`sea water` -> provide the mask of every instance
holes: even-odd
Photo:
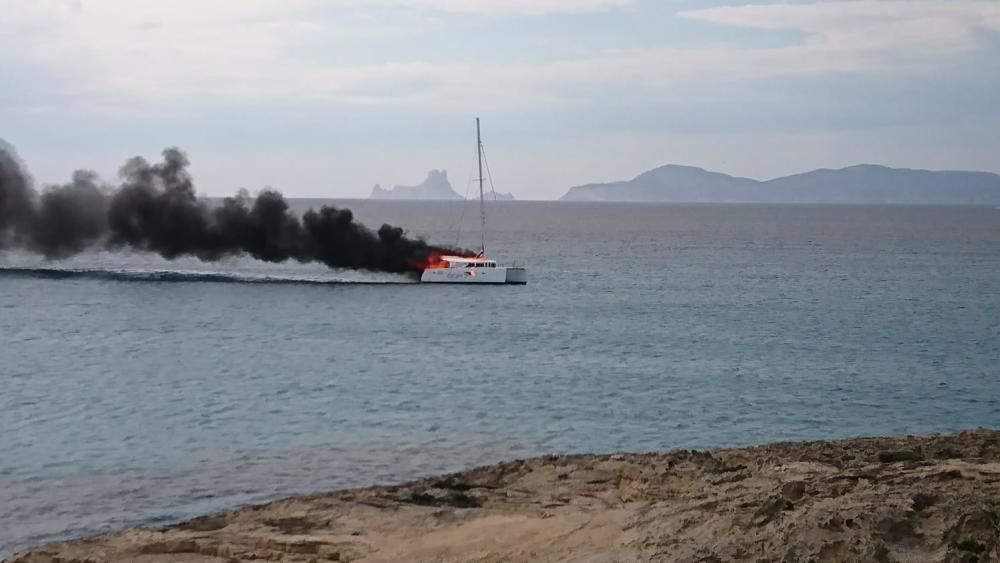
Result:
[[[287,495],[401,480],[539,453],[628,451],[751,445],[765,441],[944,431],[1000,424],[1000,210],[989,208],[588,204],[514,202],[489,205],[488,243],[492,258],[521,261],[528,267],[528,286],[427,286],[390,274],[332,271],[320,265],[263,264],[241,256],[210,264],[131,253],[89,252],[64,262],[50,262],[16,250],[0,254],[0,555],[20,547],[138,524],[156,524]],[[478,247],[477,204],[341,201],[374,228],[386,220],[434,242]],[[299,209],[323,202],[298,201]]]

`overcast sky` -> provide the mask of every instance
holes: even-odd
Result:
[[[74,169],[87,167],[111,179],[128,156],[156,157],[165,146],[179,146],[189,154],[199,191],[213,196],[271,185],[294,197],[366,197],[375,183],[387,186],[419,183],[430,168],[446,168],[455,190],[464,193],[474,161],[474,117],[482,116],[484,140],[497,189],[524,199],[556,199],[572,184],[625,179],[665,163],[689,164],[762,179],[813,168],[871,162],[897,166],[1000,171],[1000,0],[866,0],[742,3],[735,0],[101,0],[0,0],[0,137],[16,147],[39,183],[66,181]]]

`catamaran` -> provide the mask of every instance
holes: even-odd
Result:
[[[481,250],[475,257],[451,256],[446,255],[435,257],[434,263],[428,266],[421,275],[421,283],[461,283],[484,284],[527,284],[526,268],[512,265],[501,265],[487,257],[486,244],[486,221],[483,168],[483,148],[480,129],[480,121],[477,116],[476,120],[480,202],[481,234]]]

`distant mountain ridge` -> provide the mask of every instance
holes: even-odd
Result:
[[[938,171],[892,168],[877,165],[864,164],[838,169],[820,169],[765,181],[733,176],[690,166],[668,165],[656,168],[627,181],[589,184],[571,188],[560,200],[566,201],[595,201],[745,203],[922,204],[1000,204],[1000,175],[987,172],[961,171]]]
[[[377,184],[372,188],[371,199],[423,200],[465,200],[463,196],[454,191],[447,177],[447,170],[429,170],[426,180],[416,186],[406,186],[398,185],[390,189],[383,189]],[[494,199],[502,201],[511,201],[515,199],[512,194],[487,192],[486,199]]]

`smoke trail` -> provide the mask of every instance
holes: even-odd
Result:
[[[436,254],[473,255],[470,251],[429,245],[424,240],[408,238],[402,228],[385,224],[375,232],[355,221],[351,211],[330,206],[309,210],[300,218],[291,211],[283,195],[274,190],[263,190],[254,199],[244,189],[215,208],[198,199],[184,153],[174,147],[163,151],[163,162],[152,164],[139,157],[130,160],[120,169],[121,185],[115,189],[100,185],[96,173],[78,170],[69,184],[48,186],[38,196],[26,171],[13,149],[0,142],[0,249],[15,246],[37,251],[52,259],[64,258],[101,243],[110,249],[126,247],[156,253],[168,259],[189,255],[208,261],[243,253],[263,261],[280,262],[292,259],[302,262],[320,261],[330,267],[414,274],[419,274]]]
[[[23,243],[26,232],[34,222],[35,207],[34,203],[35,195],[31,185],[31,181],[27,174],[22,171],[21,162],[11,147],[0,140],[0,249],[10,246]]]

